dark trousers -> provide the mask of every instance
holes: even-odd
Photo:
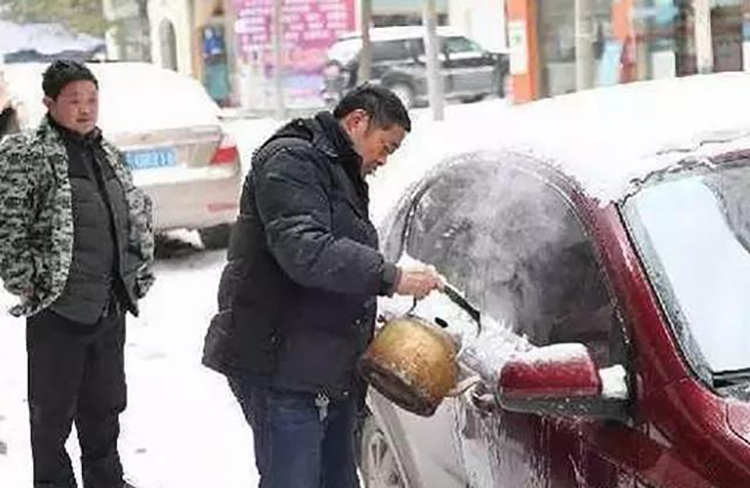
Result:
[[[120,314],[111,315],[92,325],[73,322],[50,311],[43,311],[27,320],[28,390],[35,488],[75,488],[76,484],[70,459],[65,449],[65,443],[75,421],[81,452],[83,483],[85,488],[122,488],[122,468],[117,450],[119,431],[119,414],[126,408],[126,388],[124,367],[125,316]]]
[[[230,378],[230,384],[255,435],[256,465],[261,475],[260,488],[355,488],[359,486],[356,469],[354,434],[357,404],[354,400],[331,400],[324,419],[322,419],[313,394],[270,390],[243,383],[242,378]]]

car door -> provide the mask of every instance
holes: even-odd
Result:
[[[443,488],[466,488],[468,481],[455,422],[458,405],[456,398],[446,398],[431,417],[420,417],[394,406],[378,395],[370,395],[370,406],[378,410],[377,415],[387,423],[386,427],[407,459],[401,462],[412,467],[410,488],[438,487]],[[431,250],[424,248],[424,240],[415,225],[422,226],[422,219],[433,220],[451,212],[461,194],[460,189],[475,177],[469,172],[450,172],[427,181],[400,202],[395,213],[386,219],[386,226],[381,229],[383,251],[386,259],[407,266],[405,262],[418,257],[427,262],[438,261]],[[414,304],[408,298],[395,296],[381,300],[379,310],[385,316],[402,314]],[[411,312],[433,320],[434,315],[429,315],[422,300]]]
[[[497,77],[498,63],[494,56],[486,51],[474,41],[462,36],[448,36],[443,39],[443,48],[446,58],[445,66],[449,77],[453,95],[465,97],[475,97],[497,92],[496,85],[499,81]]]
[[[531,169],[533,164],[524,157],[506,155],[497,159],[470,158],[467,162],[450,165],[421,191],[412,204],[401,238],[401,250],[390,241],[391,251],[432,265],[484,313],[482,339],[475,341],[490,351],[472,356],[466,352],[460,358],[468,372],[481,370],[483,381],[465,395],[446,399],[441,407],[452,414],[451,431],[444,434],[447,443],[458,442],[465,486],[478,487],[506,486],[511,487],[534,486],[564,487],[583,486],[632,486],[632,477],[587,447],[582,435],[600,431],[601,421],[502,411],[492,400],[492,390],[504,358],[492,356],[494,341],[506,336],[510,328],[522,349],[526,340],[533,347],[564,342],[582,342],[589,348],[601,368],[624,360],[625,340],[617,312],[599,267],[594,250],[570,202],[551,181]],[[437,318],[419,309],[415,312],[432,320]],[[489,365],[477,364],[477,356],[486,359]],[[451,320],[449,312],[439,319]],[[506,346],[498,342],[498,352]]]
[[[408,72],[413,70],[414,60],[411,42],[409,39],[395,39],[391,40],[379,40],[372,43],[372,68],[371,79],[381,82],[393,72]]]
[[[417,84],[417,90],[424,99],[428,96],[427,75],[427,59],[424,39],[421,37],[412,39],[413,50],[417,64],[421,67],[421,71],[422,75]],[[442,46],[443,38],[438,36],[437,40],[438,44],[438,52],[437,54],[439,66],[439,73],[442,81],[444,96],[449,97],[453,91],[452,81],[448,67],[444,50]]]

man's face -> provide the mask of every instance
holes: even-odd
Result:
[[[52,118],[60,125],[72,131],[82,135],[88,134],[95,128],[98,118],[98,90],[94,82],[87,80],[80,80],[70,82],[64,86],[56,99],[45,97],[44,102],[47,107]]]
[[[355,151],[362,157],[361,173],[363,177],[374,173],[378,167],[386,164],[388,157],[399,148],[406,134],[404,128],[395,124],[387,129],[375,127],[367,113],[362,110],[355,110],[350,116],[348,122],[348,132],[353,143]]]

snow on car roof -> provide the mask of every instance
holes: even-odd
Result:
[[[637,182],[646,178],[649,174],[670,168],[689,156],[698,158],[750,147],[750,112],[744,108],[750,104],[750,73],[723,73],[634,83],[590,90],[511,107],[502,100],[494,100],[483,103],[447,106],[445,121],[434,122],[429,111],[413,111],[413,129],[388,166],[404,166],[397,172],[378,174],[373,182],[374,187],[389,187],[384,199],[395,201],[394,194],[419,178],[437,162],[470,152],[519,152],[547,162],[578,182],[587,194],[604,205],[619,200],[637,188]]]
[[[425,27],[421,26],[393,26],[391,27],[381,27],[373,28],[369,30],[371,40],[376,41],[383,41],[413,38],[420,38],[424,37],[426,32]],[[443,36],[463,35],[458,31],[452,27],[440,26],[437,29],[437,34]],[[339,36],[339,40],[357,38],[361,38],[361,32],[357,31]]]
[[[750,114],[743,109],[750,101],[750,75],[743,73],[724,73],[636,83],[586,91],[542,101],[505,112],[507,116],[496,132],[496,146],[512,148],[548,159],[566,173],[579,181],[590,194],[604,203],[618,200],[634,189],[634,182],[645,179],[651,173],[669,168],[688,157],[703,157],[750,146]]]
[[[149,63],[131,62],[115,62],[111,63],[93,63],[87,64],[97,78],[100,89],[100,127],[106,132],[122,134],[146,132],[152,130],[197,126],[218,125],[219,109],[198,81],[188,76]],[[47,110],[43,105],[42,75],[47,63],[19,63],[4,65],[5,77],[12,93],[23,101],[28,125],[36,125]]]

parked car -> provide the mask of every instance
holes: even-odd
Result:
[[[100,88],[100,128],[122,150],[132,170],[135,183],[146,191],[153,200],[155,230],[162,231],[178,228],[197,229],[206,247],[221,247],[228,241],[230,225],[236,217],[241,184],[240,159],[236,145],[222,129],[218,118],[219,110],[198,81],[173,71],[146,62],[88,63],[98,80]],[[41,77],[46,63],[5,64],[5,77],[11,90],[22,99],[26,115],[24,127],[35,127],[46,112],[42,100]]]
[[[750,75],[734,73],[630,84],[569,95],[512,108],[493,120],[477,120],[471,131],[485,133],[466,143],[460,135],[443,145],[460,147],[408,191],[381,227],[383,251],[389,260],[412,259],[433,265],[482,312],[483,331],[477,340],[463,333],[465,350],[484,353],[459,355],[465,378],[480,372],[478,383],[460,396],[446,398],[432,417],[417,416],[397,406],[371,387],[368,399],[369,413],[361,432],[361,468],[366,487],[452,488],[527,487],[567,488],[714,487],[750,487],[750,239],[750,115],[736,109],[750,103]],[[460,332],[466,326],[454,320],[456,310],[430,305],[432,295],[418,304],[412,313]],[[526,347],[511,348],[496,339],[508,332]],[[382,303],[382,313],[404,313],[390,298]]]
[[[503,95],[509,68],[508,56],[504,53],[492,53],[483,48],[476,42],[450,29],[441,27],[438,32],[440,70],[446,99],[477,100],[490,95]],[[370,30],[371,46],[371,81],[385,85],[395,92],[408,108],[428,100],[425,48],[423,39],[425,32],[423,27],[376,27]],[[340,37],[327,52],[328,59],[323,74],[324,80],[323,97],[332,104],[359,83],[357,76],[360,60],[362,44],[361,34],[354,33]]]

